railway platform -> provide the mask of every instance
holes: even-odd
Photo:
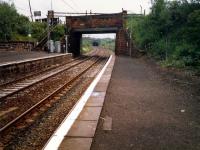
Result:
[[[46,148],[47,149],[55,148],[61,150],[127,150],[139,150],[143,149],[148,150],[157,150],[164,149],[168,150],[175,149],[199,149],[199,135],[200,131],[198,127],[197,128],[199,119],[196,115],[199,109],[198,104],[194,97],[191,97],[191,91],[174,84],[173,82],[163,79],[164,78],[142,59],[134,59],[119,56],[115,58],[115,65],[113,71],[114,59],[108,68],[93,91],[88,101],[84,101],[85,105],[80,115],[76,114],[77,118],[73,116],[68,121],[69,125],[71,122],[71,127],[67,126],[63,129],[57,130]],[[55,147],[52,145],[56,143],[60,143]]]
[[[72,60],[72,54],[68,53],[64,54],[53,53],[37,52],[21,52],[7,51],[5,52],[0,52],[0,83],[5,82],[13,78],[18,78],[25,75],[41,70],[55,66],[69,61]]]
[[[0,54],[0,65],[6,64],[10,63],[8,64],[15,63],[21,61],[26,61],[32,59],[36,59],[52,56],[56,56],[61,54],[55,53],[40,52],[32,51],[24,51],[20,52],[14,51],[1,51]]]
[[[90,150],[179,150],[177,149],[186,150],[196,150],[200,149],[200,137],[199,118],[198,114],[200,113],[199,108],[199,92],[196,92],[195,83],[191,84],[185,84],[185,82],[176,82],[178,77],[175,77],[158,69],[154,63],[150,63],[147,58],[135,58],[121,57],[116,57],[115,65],[113,71],[110,83],[106,94],[104,106],[100,118],[95,136]],[[106,130],[105,126],[106,120],[106,118],[112,118],[112,123],[111,130]]]
[[[64,65],[56,66],[52,69],[39,72],[21,79],[8,82],[2,88],[2,95],[4,92],[1,105],[2,110],[0,115],[6,119],[1,120],[1,148],[12,149],[28,149],[32,148],[49,150],[55,149],[64,150],[104,150],[151,149],[159,150],[164,149],[168,150],[175,149],[199,149],[199,112],[199,93],[195,93],[196,83],[185,84],[185,82],[176,82],[173,76],[166,76],[159,70],[145,59],[146,57],[132,59],[124,56],[112,56],[104,51],[99,51],[97,57],[95,51],[93,56],[87,56],[71,60]]]

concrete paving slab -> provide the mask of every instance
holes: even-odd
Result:
[[[102,77],[101,82],[105,82],[106,83],[110,81],[110,78],[104,77],[106,78]]]
[[[95,131],[97,126],[97,122],[99,121],[79,121],[77,120],[72,127],[68,133],[67,136],[72,137],[85,137],[90,138],[94,137]]]
[[[109,83],[111,78],[111,76],[110,76],[104,75],[106,76],[103,76],[100,82],[105,82]],[[111,73],[110,72],[110,74],[111,74]]]
[[[104,73],[104,75],[110,75],[106,73],[110,72],[111,74],[112,70],[108,68],[107,68]]]
[[[105,78],[110,79],[111,77],[110,73],[111,75],[111,72],[105,72],[104,76],[101,78]]]
[[[98,121],[102,108],[103,107],[84,107],[83,111],[81,113],[78,118],[78,120],[93,121]]]
[[[91,96],[86,104],[86,106],[94,107],[98,107],[96,106],[102,107],[104,102],[104,98],[92,97]]]
[[[109,85],[109,80],[102,80],[102,81],[98,83],[101,84]]]
[[[95,91],[102,92],[106,92],[108,85],[104,84],[106,85],[99,85],[95,87]]]
[[[94,90],[94,91],[91,95],[91,97],[95,97],[104,98],[106,94],[106,92],[98,92]]]
[[[65,138],[62,142],[58,150],[90,150],[91,145],[92,141],[92,138]]]

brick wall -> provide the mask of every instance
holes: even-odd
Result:
[[[123,22],[122,15],[121,13],[117,14],[104,15],[84,16],[78,16],[68,17],[66,18],[66,22],[67,26],[71,28],[72,29],[77,29],[90,28],[94,28],[111,27],[121,27],[123,26]]]
[[[28,51],[33,48],[34,44],[33,42],[21,41],[12,41],[8,42],[0,42],[0,51]]]
[[[122,13],[114,14],[91,15],[81,16],[67,16],[66,19],[66,25],[68,28],[69,29],[68,34],[70,35],[71,39],[75,39],[75,40],[71,40],[69,41],[70,49],[73,49],[74,52],[71,52],[75,54],[76,51],[80,51],[79,46],[80,45],[76,42],[76,35],[73,35],[72,32],[77,32],[76,29],[90,29],[101,28],[105,28],[109,29],[110,28],[115,27],[115,30],[113,31],[105,31],[110,33],[112,32],[116,32],[116,47],[115,51],[116,55],[130,55],[130,40],[128,32],[126,29],[126,19],[127,11],[123,11]],[[78,30],[79,34],[83,34],[80,32],[82,32],[86,33],[82,30],[83,31]],[[100,31],[97,33],[101,33],[104,31]],[[95,32],[95,30],[91,31],[91,32]],[[78,38],[77,41],[79,40],[80,41]],[[88,32],[90,31],[85,31]]]
[[[123,29],[121,29],[117,32],[116,39],[116,49],[115,51],[116,55],[129,55],[129,45],[128,40],[129,42],[127,35],[126,30],[122,28]]]

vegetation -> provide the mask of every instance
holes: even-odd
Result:
[[[162,62],[162,64],[166,66],[195,68],[200,70],[200,8],[200,0],[189,0],[191,1],[183,0],[168,1],[166,0],[154,0],[151,10],[150,14],[146,16],[134,16],[129,18],[128,25],[129,29],[132,31],[134,39],[139,48],[143,49],[149,54],[158,60]]]
[[[34,22],[30,22],[28,17],[18,14],[15,8],[14,4],[10,5],[8,3],[0,1],[0,41],[9,41],[11,40],[16,41],[14,40],[21,41],[27,41],[29,40],[34,41],[38,41],[44,34],[47,28],[47,24],[46,23]],[[63,25],[62,25],[57,25],[54,29],[51,35],[53,40],[60,40],[61,36],[62,38],[65,32],[64,27]],[[31,34],[31,38],[30,36]]]
[[[85,53],[89,52],[92,48],[92,45],[94,41],[98,42],[100,47],[102,47],[106,49],[108,49],[114,51],[115,47],[115,39],[107,38],[100,39],[87,37],[84,37],[82,40],[82,52]]]
[[[45,33],[47,26],[47,24],[45,23],[35,22],[31,22],[30,25],[30,31],[32,39],[32,40],[37,41],[37,40],[42,38],[40,37],[45,35],[42,35]]]
[[[108,49],[114,51],[115,49],[115,39],[108,38],[104,38],[101,42],[101,44],[100,45],[106,49]]]
[[[52,33],[51,34],[51,38],[55,41],[59,41],[65,34],[65,30],[64,25],[57,25],[54,29]]]
[[[85,53],[89,52],[92,48],[92,43],[93,39],[88,37],[83,37],[82,40],[82,46],[81,50],[84,54]]]
[[[28,33],[28,25],[29,21],[27,17],[18,14],[14,6],[15,5],[11,5],[11,6],[4,2],[0,2],[0,40],[3,41],[12,40],[16,38],[21,38],[17,35],[26,36]]]

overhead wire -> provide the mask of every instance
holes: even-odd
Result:
[[[20,10],[25,11],[28,13],[29,13],[29,9],[27,7],[27,9],[19,7],[15,5],[16,8]],[[45,14],[45,13],[41,11],[41,14],[45,16],[48,14]],[[32,8],[33,11],[38,11],[36,9]],[[29,15],[28,14],[28,16],[29,16]]]
[[[69,0],[77,7],[78,7],[78,9],[82,10],[81,7],[78,6],[77,4],[77,2],[76,4],[74,0]]]
[[[75,12],[77,13],[78,12],[77,9],[76,9],[73,7],[71,7],[73,6],[66,1],[67,0],[62,0],[62,2]],[[24,5],[22,9],[21,4],[19,8],[15,3],[14,0],[12,2],[14,3],[16,8],[20,10],[25,11],[27,13],[29,13],[29,9],[27,7],[26,9]],[[80,8],[73,0],[69,0],[75,5],[76,5],[76,7]],[[48,14],[45,14],[45,13],[41,11],[41,14],[45,16]],[[38,10],[32,7],[33,12],[34,11],[36,11]],[[6,2],[6,0],[2,0],[5,2]],[[28,16],[30,17],[29,14]]]
[[[27,7],[23,6],[23,8],[18,6],[15,4],[15,7],[20,10],[25,11],[28,13],[29,13],[29,9]],[[40,11],[42,15],[46,16],[47,14],[41,11]],[[32,7],[33,12],[34,11],[36,11],[39,10]],[[24,9],[24,7],[25,7],[25,8]]]
[[[79,12],[75,9],[68,3],[64,0],[61,1],[74,11],[77,12]]]

